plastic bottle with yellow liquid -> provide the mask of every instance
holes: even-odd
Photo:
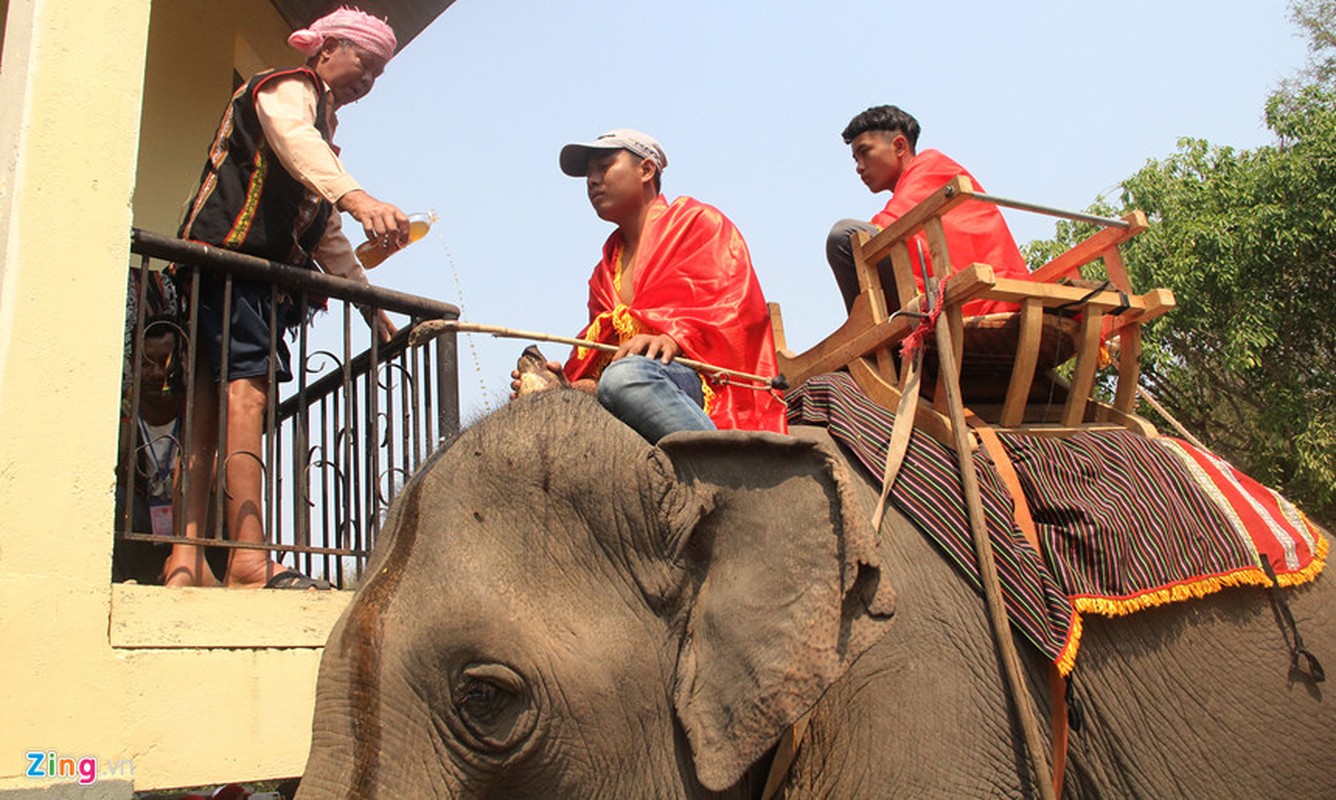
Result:
[[[391,251],[384,247],[377,241],[369,239],[356,247],[355,254],[365,270],[375,268],[396,251]],[[437,219],[435,212],[409,214],[409,232],[408,243],[404,247],[424,237],[429,231],[432,225]]]

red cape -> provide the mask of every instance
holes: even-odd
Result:
[[[998,207],[983,201],[966,201],[944,215],[942,219],[952,266],[956,272],[974,262],[985,263],[993,267],[996,277],[1029,280],[1029,270]],[[985,191],[967,170],[939,151],[929,149],[918,153],[901,175],[886,207],[872,219],[872,223],[884,229],[957,175],[968,177],[977,191]],[[967,316],[1018,310],[1015,304],[986,300],[977,300],[964,304],[962,311]],[[926,261],[929,251],[926,239],[921,232],[908,242],[919,290],[924,290],[917,252],[920,245]]]
[[[670,204],[660,195],[649,207],[637,252],[633,301],[629,307],[620,304],[615,286],[617,253],[623,238],[616,230],[604,245],[602,258],[589,280],[589,323],[579,337],[615,345],[639,333],[669,334],[686,357],[725,368],[774,377],[777,366],[768,310],[745,243],[738,229],[717,209],[687,197],[679,197]],[[785,407],[766,391],[723,383],[705,383],[706,411],[719,428],[786,432]],[[578,346],[564,368],[570,381],[599,376],[610,354]]]

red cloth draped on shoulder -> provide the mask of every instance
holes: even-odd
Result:
[[[768,310],[745,243],[738,229],[717,209],[688,197],[679,197],[670,204],[660,195],[649,207],[637,252],[633,300],[629,307],[621,305],[616,288],[618,276],[617,255],[623,237],[615,231],[604,245],[602,258],[589,280],[589,323],[579,337],[615,345],[640,333],[667,334],[675,340],[685,357],[734,370],[769,376],[776,375],[777,366]],[[784,405],[766,391],[728,384],[705,383],[706,411],[719,428],[787,432]],[[609,361],[609,353],[576,347],[564,369],[568,379],[596,378]]]
[[[985,263],[993,267],[996,277],[1029,280],[1029,270],[998,207],[982,201],[966,201],[943,216],[943,226],[953,268],[956,272],[974,262]],[[939,151],[928,149],[917,154],[899,178],[892,197],[882,211],[872,218],[872,223],[884,229],[957,175],[966,176],[979,192],[985,191],[977,180],[960,165]],[[961,310],[967,316],[1013,311],[1019,307],[1014,304],[987,300],[974,300],[965,304]],[[917,254],[920,247],[925,259],[929,259],[927,239],[920,232],[908,243],[919,289],[924,290]]]

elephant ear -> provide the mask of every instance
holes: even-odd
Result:
[[[876,533],[854,501],[847,468],[831,445],[764,432],[678,433],[660,440],[684,491],[711,493],[715,502],[682,542],[671,548],[699,580],[677,666],[674,705],[692,747],[698,779],[713,792],[732,786],[779,739],[785,728],[806,713],[859,656],[886,633],[894,607],[894,594],[880,570]]]

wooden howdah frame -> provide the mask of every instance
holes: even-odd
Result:
[[[1141,326],[1176,306],[1173,294],[1168,288],[1134,294],[1119,254],[1119,246],[1147,228],[1146,215],[1138,210],[1116,220],[1077,215],[1108,226],[1034,271],[1028,280],[998,278],[989,264],[973,263],[954,271],[942,225],[942,216],[963,202],[988,202],[1044,210],[976,192],[968,178],[957,176],[874,237],[862,232],[853,234],[853,251],[860,291],[844,324],[816,345],[797,356],[787,349],[779,305],[769,304],[780,369],[794,388],[817,374],[846,368],[868,397],[893,412],[899,405],[908,369],[898,346],[921,322],[932,300],[917,290],[908,242],[922,230],[928,243],[934,280],[945,282],[943,310],[938,323],[949,325],[962,396],[976,421],[1002,431],[1062,436],[1081,430],[1121,427],[1149,436],[1157,435],[1152,424],[1133,413],[1139,372]],[[980,298],[1018,304],[1015,340],[1003,399],[971,403],[970,329],[981,319],[962,317],[962,304]],[[941,369],[930,403],[916,403],[915,426],[948,445],[954,444]],[[1053,370],[1057,363],[1040,363],[1040,343],[1047,328],[1059,327],[1071,340],[1075,363],[1069,380],[1061,380]],[[1093,397],[1102,349],[1107,355],[1116,341],[1116,389],[1111,403]],[[892,263],[898,309],[889,309],[876,265],[889,257]],[[1082,280],[1079,269],[1102,258],[1108,280],[1097,284]]]

